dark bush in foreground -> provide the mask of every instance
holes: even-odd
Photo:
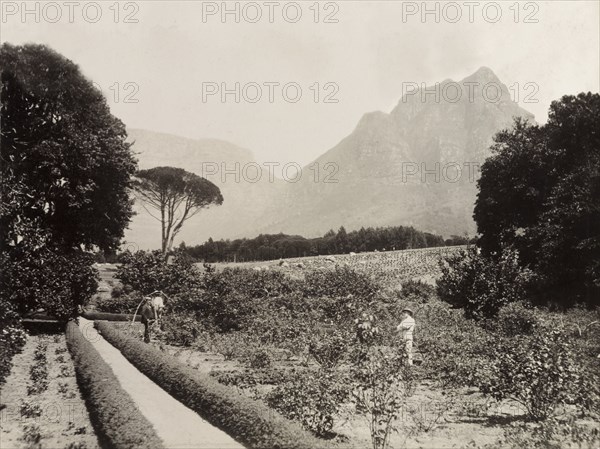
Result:
[[[84,336],[77,325],[72,321],[67,324],[67,344],[74,361],[77,380],[85,400],[95,431],[104,447],[119,449],[156,449],[164,447],[162,441],[156,434],[151,424],[140,412],[129,396],[121,387],[112,370],[89,341]]]
[[[209,422],[224,431],[249,448],[302,448],[311,449],[325,446],[324,442],[317,439],[294,423],[287,420],[263,404],[243,396],[209,377],[183,364],[172,357],[157,351],[143,343],[125,336],[108,323],[97,322],[96,325],[106,339],[118,348],[139,370],[180,401],[192,409]]]

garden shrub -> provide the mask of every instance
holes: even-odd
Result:
[[[111,295],[112,298],[119,298],[125,294],[126,293],[123,286],[121,284],[117,284],[112,286]]]
[[[443,388],[452,387],[477,386],[482,379],[486,379],[490,374],[492,362],[496,356],[495,349],[499,336],[479,325],[479,322],[467,319],[462,312],[450,308],[447,303],[437,300],[426,304],[417,311],[417,327],[415,333],[415,345],[422,357],[422,363],[421,368],[426,376],[440,382]]]
[[[267,304],[263,301],[269,300],[283,294],[288,295],[293,291],[292,281],[279,272],[260,272],[244,269],[226,269],[219,273],[210,272],[205,275],[202,282],[202,288],[191,289],[181,292],[173,297],[172,303],[175,310],[191,312],[202,318],[206,318],[222,332],[239,331],[249,328],[249,323],[256,315],[258,308]]]
[[[129,287],[146,295],[156,291],[162,291],[169,295],[198,286],[201,280],[200,272],[189,258],[179,251],[172,256],[172,261],[168,263],[163,253],[157,250],[152,252],[140,251],[133,253],[127,251],[120,256],[121,263],[118,267],[115,277],[123,283],[125,288]]]
[[[356,344],[352,352],[351,361],[350,378],[352,391],[351,396],[358,412],[363,413],[369,425],[373,449],[388,449],[391,433],[396,429],[396,421],[408,398],[414,392],[414,377],[412,367],[408,365],[406,352],[387,348],[379,346],[380,338],[380,331],[375,316],[364,313],[356,322]]]
[[[255,315],[256,305],[252,299],[240,294],[234,293],[229,293],[222,295],[218,295],[208,291],[202,298],[203,303],[203,314],[208,317],[215,326],[222,332],[239,331],[247,328],[247,324],[251,316]]]
[[[347,401],[349,396],[348,382],[340,374],[333,370],[322,369],[317,371],[307,371],[293,374],[287,381],[280,384],[266,396],[266,403],[289,419],[299,421],[305,429],[309,430],[322,437],[328,436],[332,430],[334,423],[334,418],[339,412],[343,403]]]
[[[524,406],[529,417],[534,420],[541,420],[552,416],[558,406],[575,403],[580,394],[579,388],[581,384],[581,371],[574,360],[572,346],[562,332],[553,331],[537,334],[530,338],[520,336],[501,341],[498,350],[498,355],[493,367],[494,376],[480,385],[481,391],[499,401],[508,398],[512,399]]]
[[[266,348],[260,348],[255,350],[249,355],[248,359],[248,363],[249,367],[256,369],[263,369],[271,367],[273,362],[273,358],[271,354]]]
[[[531,335],[539,324],[538,318],[536,314],[536,310],[521,302],[517,302],[508,304],[500,309],[495,320],[492,321],[492,327],[506,337],[512,337],[518,335]]]
[[[21,400],[19,409],[21,417],[30,418],[40,417],[43,411],[40,405],[34,402],[26,401]]]
[[[193,345],[196,340],[203,332],[205,328],[197,319],[187,314],[176,313],[174,314],[170,314],[161,321],[163,327],[162,338],[167,344],[184,346],[188,347]]]
[[[532,276],[530,271],[519,266],[518,254],[514,250],[505,249],[502,254],[496,257],[480,255],[476,247],[471,247],[446,257],[440,264],[442,274],[437,283],[437,292],[440,298],[458,308],[463,308],[466,316],[478,320],[495,317],[500,308],[512,302],[522,301],[526,299],[526,288],[529,284]]]
[[[111,313],[127,313],[134,314],[143,297],[139,292],[133,292],[129,294],[123,294],[116,296],[112,296],[109,298],[103,298],[97,301],[96,307],[98,311]]]
[[[402,288],[399,294],[400,299],[411,302],[420,303],[427,303],[436,293],[435,287],[419,280],[409,280],[401,284]]]
[[[597,421],[600,417],[600,371],[597,366],[599,364],[596,356],[596,366],[593,370],[588,367],[584,367],[582,370],[579,381],[575,388],[576,392],[575,399],[575,403],[579,410],[582,417],[588,416],[596,419]],[[581,357],[581,352],[576,355]]]
[[[308,322],[310,321],[309,316],[316,313],[315,307],[308,305],[303,297],[295,294],[266,300],[260,300],[255,307],[256,313],[248,317],[246,325],[259,339],[262,344],[275,344],[281,347],[288,347],[291,343],[295,349],[299,349],[295,342],[307,332]],[[302,343],[298,346],[304,346]]]
[[[588,415],[600,419],[600,309],[588,310],[575,307],[566,314],[560,316],[558,327],[564,331],[572,346],[574,357],[581,366],[582,370],[579,389],[580,393],[577,402],[583,415]]]
[[[106,322],[96,322],[97,326],[105,338],[122,352],[124,356],[142,372],[177,399],[212,424],[230,435],[248,448],[267,448],[311,449],[325,446],[322,442],[312,436],[294,423],[284,418],[260,402],[243,396],[206,375],[180,362],[176,359],[149,346],[126,336]]]
[[[379,289],[374,281],[368,274],[354,270],[345,266],[336,266],[334,270],[320,270],[310,271],[306,274],[302,289],[305,296],[310,297],[330,297],[335,298],[352,296],[358,298],[363,304],[367,304],[373,300]]]
[[[231,360],[235,359],[244,362],[248,362],[250,357],[256,352],[264,347],[255,335],[239,331],[233,331],[226,333],[216,333],[212,335],[212,349],[224,356],[225,360]]]
[[[225,296],[229,294],[240,294],[246,297],[255,298],[262,298],[279,296],[292,293],[296,288],[296,282],[289,278],[283,273],[279,271],[257,271],[249,269],[239,268],[227,268],[220,272],[211,271],[204,276],[203,287],[209,292],[221,296]]]
[[[109,365],[105,362],[93,345],[89,342],[75,323],[71,320],[67,325],[66,335],[68,348],[73,358],[77,380],[79,386],[86,403],[95,432],[103,446],[118,449],[158,449],[164,447],[162,440],[158,437],[152,425],[141,413],[128,394],[122,388]]]
[[[349,350],[350,336],[337,329],[336,329],[333,331],[313,333],[309,338],[309,352],[313,357],[322,367],[329,368],[336,367],[347,355]]]
[[[205,312],[207,308],[206,303],[207,295],[205,291],[199,288],[194,288],[190,289],[186,289],[173,295],[168,298],[166,305],[169,313],[185,313],[195,315]]]

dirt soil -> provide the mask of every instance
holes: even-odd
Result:
[[[29,426],[28,434],[32,444],[39,437],[39,442],[43,448],[62,448],[68,446],[91,449],[98,448],[98,442],[93,430],[85,404],[78,389],[72,360],[66,346],[65,336],[61,334],[54,335],[35,335],[29,336],[22,352],[14,356],[12,369],[7,381],[0,392],[0,402],[3,408],[0,412],[0,448],[5,449],[35,447],[24,440],[25,436],[24,429]],[[32,383],[30,379],[30,369],[34,364],[34,355],[37,345],[43,341],[48,343],[46,354],[48,370],[48,389],[38,394],[27,395],[27,386]],[[27,409],[36,411],[39,416],[28,417],[21,413]],[[21,409],[24,404],[26,409]]]

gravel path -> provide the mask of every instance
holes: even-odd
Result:
[[[138,370],[114,347],[101,336],[93,326],[93,322],[79,317],[79,324],[84,334],[97,350],[105,361],[109,364],[123,388],[127,391],[142,413],[152,424],[167,448],[221,449],[236,448],[244,448],[224,432],[205,421],[196,413],[179,402]]]

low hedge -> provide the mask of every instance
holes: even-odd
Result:
[[[181,402],[196,412],[208,422],[227,433],[239,442],[249,448],[268,448],[311,449],[322,447],[333,447],[334,443],[318,439],[295,423],[285,418],[265,404],[241,395],[229,387],[220,384],[214,379],[193,369],[167,354],[158,351],[151,346],[126,336],[107,322],[96,322],[96,326],[100,331],[103,337],[119,349],[128,360],[147,376]]]
[[[82,316],[86,319],[94,321],[98,320],[111,321],[132,321],[133,317],[133,314],[110,313],[94,311],[83,311]],[[141,316],[138,312],[135,319],[137,322],[141,321]]]
[[[85,399],[90,418],[102,447],[120,449],[151,449],[164,448],[163,442],[158,436],[150,422],[143,416],[128,394],[122,388],[109,365],[102,358],[96,349],[85,337],[78,326],[71,320],[67,325],[67,345],[74,361],[77,381]]]

